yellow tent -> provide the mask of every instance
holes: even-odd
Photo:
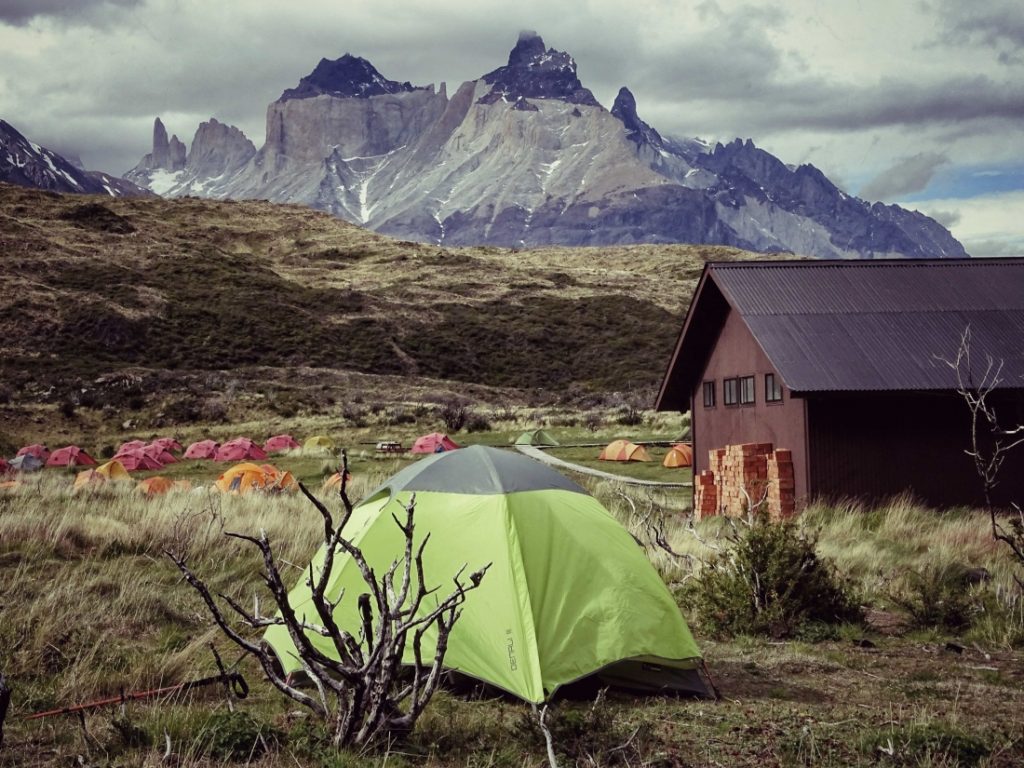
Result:
[[[693,450],[691,446],[687,444],[681,443],[672,446],[666,455],[662,465],[670,468],[689,467],[693,465]]]
[[[616,461],[650,461],[652,460],[644,447],[625,440],[615,440],[603,449],[599,456],[599,460]]]
[[[121,462],[115,459],[93,469],[89,469],[77,474],[74,484],[74,489],[77,490],[83,487],[99,485],[109,481],[129,480],[130,476]]]
[[[330,438],[324,435],[317,435],[307,438],[303,445],[302,452],[308,454],[326,454],[333,453],[336,448],[335,442]]]

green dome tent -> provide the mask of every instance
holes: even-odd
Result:
[[[476,445],[462,450],[432,455],[400,471],[360,503],[347,526],[349,536],[379,574],[403,551],[404,538],[391,516],[416,493],[416,545],[428,531],[431,536],[423,557],[428,586],[443,585],[465,564],[468,573],[492,562],[480,588],[470,593],[450,637],[445,667],[498,687],[530,702],[543,702],[561,686],[599,672],[605,682],[641,689],[708,693],[696,670],[701,655],[673,598],[641,548],[601,504],[573,482],[542,464],[515,453]],[[339,626],[358,633],[357,596],[367,590],[356,566],[347,555],[338,554],[326,597],[335,601],[344,589],[346,594],[334,613]],[[293,644],[284,626],[273,626],[264,635],[288,673],[300,669]],[[298,616],[315,617],[304,575],[288,597]],[[326,654],[333,654],[331,640],[311,633],[311,642]],[[424,657],[432,655],[436,634],[424,637]],[[314,570],[324,562],[323,548],[313,559]],[[412,647],[406,649],[406,663],[412,663]]]
[[[553,446],[557,446],[560,444],[543,429],[535,429],[537,430],[523,432],[515,442],[516,445]]]

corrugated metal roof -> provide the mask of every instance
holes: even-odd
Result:
[[[968,260],[714,263],[708,266],[708,274],[733,308],[741,316],[790,389],[797,392],[875,390],[942,390],[956,387],[955,373],[941,359],[954,359],[965,327],[971,330],[971,365],[976,381],[984,372],[988,356],[1002,365],[1000,388],[1024,388],[1024,259],[972,259]]]

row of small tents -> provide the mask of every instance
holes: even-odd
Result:
[[[126,471],[147,471],[159,469],[178,460],[173,453],[184,451],[183,458],[190,460],[211,460],[220,462],[264,461],[272,454],[297,452],[322,455],[333,453],[336,449],[335,441],[324,435],[316,435],[308,438],[301,444],[288,434],[272,436],[261,445],[246,437],[237,437],[222,444],[210,439],[197,441],[184,448],[176,439],[169,437],[158,438],[148,443],[138,440],[122,443],[113,456]],[[44,445],[38,443],[22,447],[10,462],[0,457],[0,474],[9,471],[33,471],[46,467],[99,466],[97,460],[78,445],[70,445],[51,451]],[[445,434],[432,433],[418,438],[411,449],[411,453],[432,453],[458,449],[458,445]]]
[[[271,493],[294,492],[298,490],[298,482],[290,471],[279,469],[271,464],[257,464],[250,462],[241,462],[222,473],[212,485],[213,489],[220,492],[238,495],[246,495],[254,492]],[[131,480],[130,474],[119,460],[113,459],[104,464],[78,473],[74,483],[74,490],[92,489],[110,483],[119,483]],[[160,476],[151,476],[135,484],[138,490],[148,496],[160,495],[173,490],[186,491],[193,490],[189,480],[173,480]],[[327,490],[339,487],[341,480],[340,473],[334,473],[325,479],[322,489]]]
[[[648,462],[653,460],[644,446],[624,440],[615,440],[603,449],[598,458],[605,461],[620,461],[624,462],[633,461]],[[684,443],[678,443],[671,445],[662,462],[663,466],[671,468],[688,467],[693,465],[693,450],[691,445]]]

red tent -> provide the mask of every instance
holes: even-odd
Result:
[[[182,446],[176,439],[169,437],[163,437],[152,441],[150,445],[158,445],[168,452],[179,452],[183,450]]]
[[[239,437],[221,445],[214,457],[214,461],[230,461],[263,460],[268,456],[261,447],[248,438]]]
[[[439,433],[431,433],[417,438],[411,450],[412,453],[438,453],[457,449],[460,447],[445,434]]]
[[[122,452],[145,448],[146,443],[141,440],[133,440],[122,444],[115,455],[115,457]]]
[[[83,465],[88,466],[97,464],[97,462],[83,450],[77,446],[71,445],[56,450],[50,454],[45,466],[52,467],[68,467],[78,465]]]
[[[141,449],[146,455],[154,459],[162,465],[178,462],[177,458],[160,444],[154,442],[145,446]]]
[[[152,470],[162,468],[162,464],[139,447],[119,452],[115,458],[122,464],[127,471]]]
[[[218,442],[211,440],[203,440],[190,444],[184,454],[184,459],[213,459],[219,447]]]
[[[263,450],[268,453],[284,452],[293,449],[301,447],[290,434],[281,434],[270,438],[263,444]]]
[[[28,454],[35,456],[44,462],[48,459],[50,453],[45,445],[36,444],[21,447],[15,456],[22,456]]]

